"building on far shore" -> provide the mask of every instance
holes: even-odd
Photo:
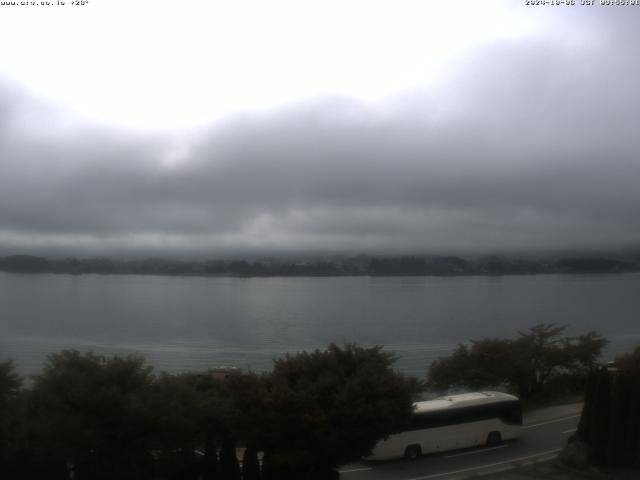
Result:
[[[225,366],[222,366],[209,369],[208,372],[211,376],[213,378],[217,380],[225,379],[230,377],[243,375],[242,369],[238,367]]]

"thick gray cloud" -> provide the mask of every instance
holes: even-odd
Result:
[[[601,11],[576,17],[559,17],[556,32],[577,25],[594,34],[591,41],[558,43],[559,35],[481,45],[451,66],[446,81],[428,88],[417,87],[372,105],[343,98],[316,98],[258,114],[239,115],[197,132],[141,133],[79,122],[61,107],[53,107],[8,83],[0,84],[0,249],[5,251],[152,252],[180,253],[257,250],[434,251],[463,251],[534,248],[591,248],[636,245],[640,242],[640,146],[637,129],[640,110],[638,40],[634,22],[623,11]]]

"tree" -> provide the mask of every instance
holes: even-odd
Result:
[[[517,373],[516,363],[517,361],[516,354],[511,341],[506,339],[486,339],[478,341],[471,341],[470,347],[460,344],[450,356],[440,358],[434,361],[430,368],[428,383],[430,387],[440,390],[455,389],[477,389],[489,386],[495,386],[503,384],[507,378],[512,379]]]
[[[378,441],[393,432],[401,430],[407,423],[412,411],[412,401],[418,384],[393,370],[394,356],[382,351],[381,347],[363,348],[352,345],[339,346],[332,344],[327,350],[286,356],[276,361],[273,371],[267,378],[267,403],[263,420],[264,476],[270,480],[277,479],[333,478],[333,468],[368,454]]]
[[[222,446],[220,454],[220,480],[240,480],[241,474],[236,452],[236,446],[231,434],[228,433],[223,436]]]
[[[637,346],[633,352],[620,355],[614,360],[614,365],[618,370],[632,373],[635,372],[640,372],[640,346]]]
[[[243,455],[242,472],[242,480],[260,480],[261,477],[260,472],[260,466],[257,453],[257,449],[254,443],[249,443],[247,446]]]
[[[20,417],[20,403],[17,399],[20,394],[22,385],[22,378],[16,373],[14,363],[10,360],[0,362],[0,471],[7,468],[12,456],[15,456],[16,440],[16,422]]]
[[[22,378],[15,371],[15,366],[12,360],[7,360],[0,363],[0,402],[5,402],[18,394],[22,385]]]
[[[267,406],[265,401],[267,394],[266,385],[262,378],[251,373],[240,375],[235,375],[218,382],[217,389],[208,393],[207,411],[216,414],[215,428],[222,434],[231,434],[235,438],[248,443],[259,444],[262,439],[262,420]]]
[[[335,467],[366,454],[385,436],[404,427],[410,418],[417,383],[391,369],[395,358],[378,347],[370,348],[331,345],[327,350],[286,356],[276,362],[272,373],[261,376],[250,374],[218,380],[208,373],[168,374],[155,375],[140,356],[106,356],[69,350],[50,355],[41,374],[34,378],[33,388],[24,391],[11,363],[0,364],[0,400],[14,399],[20,407],[19,415],[9,408],[0,410],[0,414],[25,419],[23,431],[29,439],[27,448],[15,455],[26,467],[19,472],[22,477],[68,480],[71,475],[77,480],[186,480],[222,478],[239,480],[241,475],[236,455],[235,440],[246,446],[243,469],[244,480],[261,478],[257,450],[264,451],[262,478],[284,480],[289,478],[314,480],[336,478]],[[215,444],[222,446],[218,460]]]
[[[89,479],[148,478],[149,450],[149,434],[152,421],[148,411],[148,392],[153,379],[151,368],[144,365],[144,359],[138,356],[114,357],[109,358],[91,353],[81,354],[76,351],[65,351],[48,357],[43,373],[36,378],[33,391],[34,422],[42,450],[59,463],[73,465],[75,480]]]
[[[215,443],[212,432],[207,432],[205,439],[204,461],[203,466],[203,480],[216,480],[218,477],[219,465]]]
[[[559,337],[567,328],[561,325],[541,323],[533,327],[527,332],[519,332],[520,337],[514,343],[518,358],[517,366],[521,373],[518,377],[518,392],[525,398],[532,398],[544,392],[545,388],[555,377],[568,377],[572,380],[580,379],[579,385],[583,388],[588,372],[594,368],[603,348],[609,342],[593,331],[577,337]]]
[[[602,367],[590,373],[584,407],[578,427],[577,438],[585,447],[588,460],[596,465],[609,466],[640,467],[640,346],[634,352],[617,357],[612,367]]]
[[[470,347],[460,344],[450,356],[438,359],[431,365],[428,378],[428,386],[441,390],[456,388],[468,388],[475,389],[502,386],[515,393],[525,400],[551,394],[553,390],[569,388],[578,389],[583,388],[589,371],[593,369],[607,341],[594,331],[577,337],[559,337],[567,327],[543,323],[534,326],[526,332],[520,332],[516,339],[487,339],[472,341]]]
[[[154,418],[150,426],[151,447],[156,454],[159,471],[169,478],[176,479],[195,477],[200,469],[201,465],[195,455],[195,451],[205,440],[203,432],[204,427],[201,422],[203,417],[201,395],[195,388],[193,374],[183,374],[173,375],[164,372],[157,376],[151,385],[147,403],[148,412]],[[211,461],[210,455],[205,461]]]

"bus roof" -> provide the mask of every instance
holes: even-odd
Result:
[[[518,401],[518,398],[512,395],[500,392],[473,392],[469,393],[443,396],[433,400],[414,403],[414,413],[420,413],[446,409],[469,406],[481,405],[506,401]]]

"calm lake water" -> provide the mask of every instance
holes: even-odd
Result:
[[[433,359],[446,354],[459,342],[491,336],[510,336],[539,322],[555,322],[568,325],[570,335],[595,329],[612,341],[606,352],[607,358],[640,344],[640,274],[598,275],[557,275],[486,277],[209,278],[120,275],[34,275],[0,273],[0,358],[12,357],[23,374],[38,373],[47,354],[68,348],[105,353],[142,353],[158,370],[177,371],[229,365],[260,371],[271,368],[273,359],[285,353],[324,347],[331,342],[355,342],[365,346],[380,344],[400,357],[396,365],[403,371],[422,376]]]

